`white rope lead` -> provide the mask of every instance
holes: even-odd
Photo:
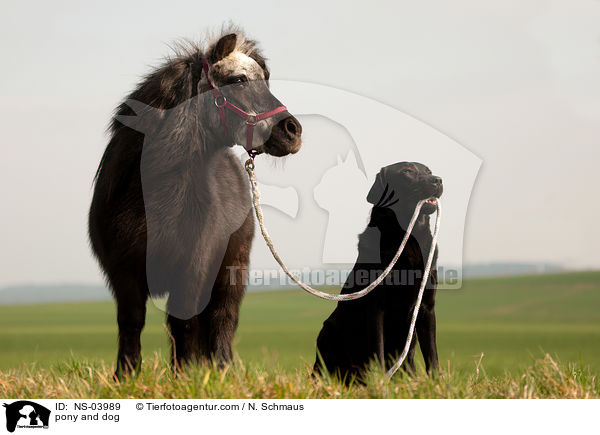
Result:
[[[388,266],[378,278],[363,289],[355,293],[335,295],[315,289],[301,281],[291,273],[277,252],[264,224],[264,219],[260,202],[260,194],[254,170],[254,161],[250,158],[245,165],[251,184],[254,208],[263,237],[273,256],[285,273],[289,277],[304,290],[323,299],[335,301],[345,301],[358,299],[368,294],[385,279],[397,262],[407,243],[423,205],[428,200],[420,200],[416,207],[403,239],[394,257]],[[406,344],[400,358],[388,372],[388,377],[392,376],[403,363],[409,351],[424,290],[428,280],[437,242],[440,223],[441,209],[438,199],[436,200],[437,216],[430,250],[413,315]]]
[[[413,338],[416,323],[425,288],[428,281],[435,252],[440,225],[441,209],[438,198],[436,202],[437,213],[430,251],[424,271],[424,275],[422,280],[413,314],[406,343],[404,348],[397,362],[391,367],[387,373],[388,378],[391,378],[401,366],[406,358],[410,349]]]

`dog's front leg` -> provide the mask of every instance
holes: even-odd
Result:
[[[379,363],[382,368],[385,368],[385,354],[384,331],[384,313],[382,308],[378,307],[375,314],[374,318],[375,322],[375,326],[376,340],[375,339],[376,347],[376,353]]]
[[[426,289],[418,316],[416,325],[418,341],[422,352],[426,367],[428,373],[439,371],[439,366],[436,340],[436,336],[435,297],[435,289]]]

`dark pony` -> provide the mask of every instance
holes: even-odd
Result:
[[[229,113],[223,126],[202,64],[203,58],[208,63],[210,79],[226,99],[249,113],[261,113],[282,105],[268,89],[269,71],[256,43],[235,32],[223,36],[206,48],[191,44],[179,48],[175,56],[147,76],[117,109],[110,128],[111,137],[96,174],[94,193],[89,215],[89,233],[92,247],[116,299],[119,340],[116,376],[120,377],[141,364],[140,335],[145,323],[146,305],[149,296],[167,297],[167,320],[172,340],[172,362],[176,368],[185,363],[214,357],[221,365],[232,359],[232,341],[237,324],[254,228],[248,182],[240,161],[229,148],[235,144],[245,144],[246,122]],[[301,145],[301,127],[298,121],[286,111],[256,124],[252,146],[256,151],[278,156],[297,152]]]

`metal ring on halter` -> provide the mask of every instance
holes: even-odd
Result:
[[[252,126],[257,124],[257,122],[256,115],[249,115],[247,119],[246,120],[246,124],[248,125],[252,125]]]
[[[255,169],[254,158],[252,157],[245,162],[245,166],[246,170],[253,170]]]
[[[220,108],[224,107],[227,101],[224,95],[219,95],[214,98],[214,103],[216,106],[216,107]],[[222,100],[222,104],[219,104],[218,100],[219,100],[220,97]]]

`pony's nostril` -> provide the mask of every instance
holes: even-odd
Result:
[[[285,122],[285,128],[287,133],[295,137],[298,133],[298,128],[296,124],[292,118],[288,118]]]

